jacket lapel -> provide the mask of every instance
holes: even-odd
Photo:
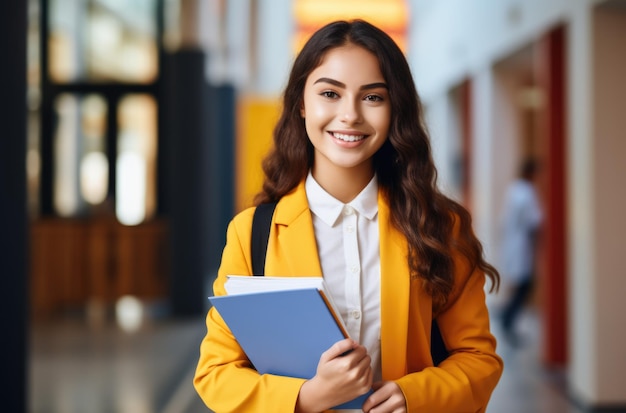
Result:
[[[379,190],[378,204],[380,247],[381,287],[381,351],[383,380],[389,380],[399,378],[406,374],[406,364],[409,304],[410,280],[407,263],[408,250],[405,238],[391,223],[389,206]]]
[[[278,204],[275,212],[274,231],[277,231],[277,236],[273,238],[276,242],[274,254],[268,255],[268,264],[272,265],[271,272],[277,275],[308,276],[322,276],[322,272],[318,254],[311,214],[306,196],[304,182],[303,180],[294,191],[284,196]]]

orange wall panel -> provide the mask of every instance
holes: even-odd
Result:
[[[263,180],[263,174],[261,166],[262,159],[270,148],[272,143],[273,130],[280,113],[280,102],[278,98],[242,97],[238,104],[238,127],[236,147],[236,161],[235,180],[236,184],[235,203],[236,212],[252,205],[254,195],[260,191]]]

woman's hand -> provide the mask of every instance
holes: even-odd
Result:
[[[374,391],[363,404],[363,411],[366,413],[407,413],[406,400],[403,393],[398,385],[392,381],[374,383],[373,388]]]
[[[304,383],[300,390],[296,408],[296,412],[319,412],[333,407],[353,399],[365,393],[371,389],[373,377],[371,369],[371,360],[365,347],[350,339],[345,339],[336,343],[321,355],[316,374],[313,378]]]

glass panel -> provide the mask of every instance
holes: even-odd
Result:
[[[149,219],[154,215],[156,208],[156,165],[157,143],[157,105],[155,100],[151,95],[137,94],[127,96],[120,100],[118,111],[118,123],[119,127],[118,144],[118,155],[116,163],[116,214],[119,221],[126,225],[136,225]]]
[[[49,69],[51,78],[56,82],[101,81],[149,83],[156,79],[158,68],[158,58],[156,36],[156,0],[77,0],[73,1],[59,0],[50,0]]]
[[[164,48],[168,51],[173,52],[179,48],[180,44],[180,16],[181,0],[165,0],[163,5],[164,9],[164,31],[162,36]]]
[[[83,97],[71,94],[60,94],[55,102],[56,126],[54,137],[54,180],[53,201],[55,210],[60,216],[70,217],[85,214],[87,210],[88,204],[98,205],[103,203],[106,199],[108,184],[108,162],[106,158],[106,127],[107,105],[103,98],[98,95],[88,95]]]
[[[41,100],[40,69],[40,47],[39,42],[40,30],[39,21],[40,17],[39,0],[28,0],[28,7],[27,57],[27,100],[28,104],[27,121],[27,152],[26,156],[27,178],[27,192],[28,208],[30,216],[35,217],[39,211],[39,199],[41,166],[40,145],[40,108]]]
[[[56,212],[61,216],[71,216],[77,214],[81,208],[78,187],[78,162],[81,150],[80,145],[78,125],[79,125],[79,100],[75,95],[63,94],[58,96],[55,103],[56,127],[54,138],[54,159],[53,202]]]
[[[81,106],[82,112],[82,128],[84,144],[84,150],[80,165],[80,186],[83,199],[90,204],[95,205],[102,204],[106,199],[108,192],[108,185],[109,165],[106,153],[106,135],[107,105],[104,99],[97,95],[91,95],[83,99]]]

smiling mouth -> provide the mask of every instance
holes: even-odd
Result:
[[[335,132],[331,132],[331,134],[334,138],[347,142],[356,142],[365,139],[366,135],[355,135],[339,133]]]

